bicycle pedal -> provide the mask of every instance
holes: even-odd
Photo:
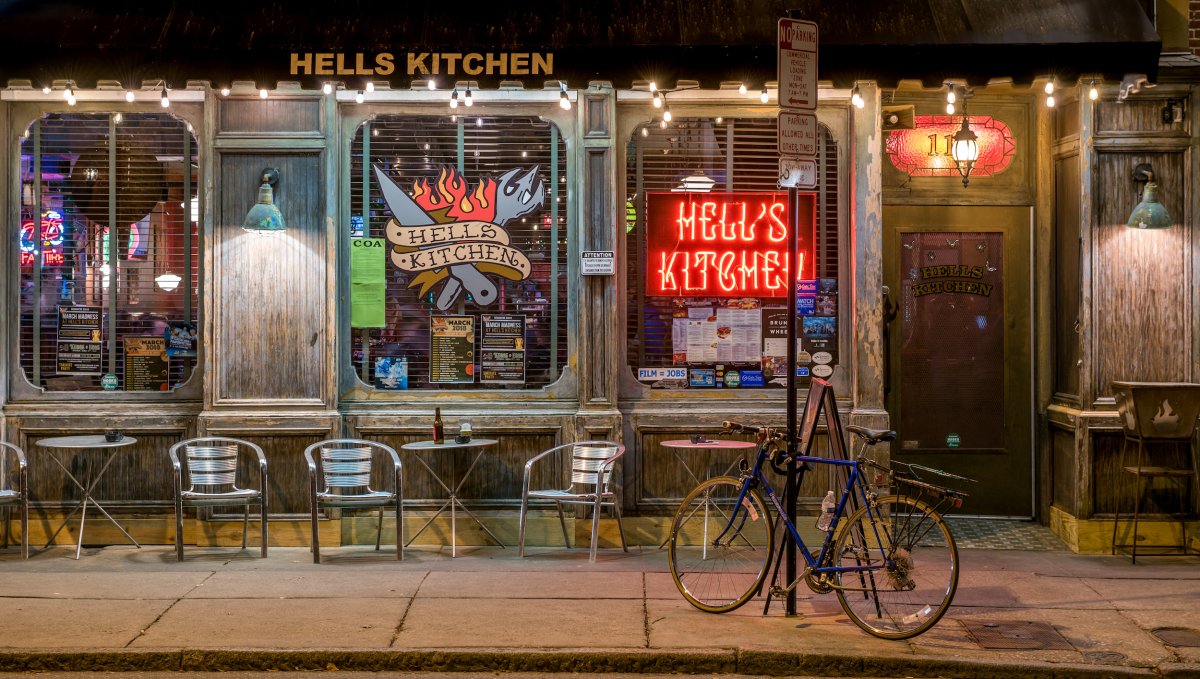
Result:
[[[770,591],[769,593],[771,597],[783,597],[787,595],[787,591],[783,587],[776,585],[770,586]]]

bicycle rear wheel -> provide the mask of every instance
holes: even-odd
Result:
[[[679,590],[686,600],[701,610],[717,613],[732,611],[748,601],[759,592],[766,575],[773,551],[773,525],[769,511],[759,492],[751,487],[739,504],[743,481],[732,477],[714,477],[703,482],[689,493],[682,503],[673,521],[669,543],[668,557],[672,576]]]
[[[834,548],[839,567],[865,569],[838,574],[837,596],[844,610],[855,624],[872,635],[888,639],[904,639],[916,636],[930,629],[947,612],[956,590],[959,572],[957,550],[952,534],[941,516],[929,506],[910,497],[889,496],[879,499],[870,516],[865,506],[854,513],[841,528]]]

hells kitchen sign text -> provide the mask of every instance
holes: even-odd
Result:
[[[694,193],[647,193],[647,259],[646,294],[653,296],[740,296],[779,297],[786,296],[791,278],[788,245],[787,193],[780,192]],[[811,268],[815,200],[811,194],[800,194],[799,268],[800,278],[813,278]]]
[[[504,52],[486,53],[436,52],[380,53],[304,52],[290,54],[290,74],[307,76],[362,75],[390,76],[397,74],[398,64],[408,76],[451,75],[524,76],[553,75],[553,52]]]

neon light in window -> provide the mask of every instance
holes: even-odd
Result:
[[[703,297],[718,296],[782,297],[787,295],[789,272],[787,194],[781,192],[696,193],[653,192],[646,194],[647,254],[646,294],[653,296]],[[815,196],[811,194],[800,194],[799,267],[801,278],[811,277]]]

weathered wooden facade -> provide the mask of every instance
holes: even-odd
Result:
[[[24,367],[18,231],[22,206],[22,142],[32,123],[53,114],[163,113],[153,84],[127,103],[121,84],[102,80],[68,105],[59,80],[48,94],[16,75],[0,93],[0,205],[9,245],[0,252],[0,435],[31,452],[36,541],[76,499],[59,469],[36,448],[38,438],[119,428],[140,441],[119,456],[98,490],[141,541],[172,540],[168,446],[182,438],[212,433],[245,438],[261,445],[271,461],[273,540],[305,545],[307,472],[301,453],[308,444],[344,434],[400,445],[427,437],[434,407],[452,424],[469,419],[477,435],[500,439],[460,494],[505,541],[513,536],[524,462],[536,452],[566,441],[603,438],[626,443],[621,486],[628,534],[637,542],[654,543],[691,480],[662,440],[718,431],[722,419],[785,422],[782,389],[657,389],[640,380],[630,352],[630,297],[640,275],[626,216],[638,137],[659,116],[646,85],[599,78],[569,83],[570,110],[560,107],[560,81],[529,78],[476,90],[471,117],[521,117],[549,123],[563,146],[563,265],[565,358],[546,385],[530,388],[380,390],[361,380],[351,309],[349,228],[361,198],[354,187],[364,126],[389,117],[447,117],[449,81],[434,91],[394,80],[356,102],[356,85],[324,93],[318,85],[283,82],[261,98],[256,84],[194,81],[172,90],[169,114],[191,126],[196,144],[199,357],[191,381],[167,393],[46,390],[32,383]],[[1167,70],[1160,86],[1118,99],[1119,85],[1102,77],[1098,102],[1088,99],[1089,79],[1058,83],[1056,107],[1045,106],[1042,78],[1021,84],[974,82],[968,113],[1004,122],[1011,147],[1003,172],[975,175],[966,189],[957,175],[906,173],[890,153],[887,111],[910,105],[915,116],[944,116],[945,87],[864,75],[856,85],[865,106],[852,106],[850,82],[823,81],[816,114],[824,140],[821,218],[831,245],[823,265],[836,272],[837,366],[830,378],[849,421],[873,427],[924,425],[911,408],[935,397],[965,400],[966,379],[923,382],[921,372],[990,380],[974,402],[996,412],[997,444],[973,442],[968,422],[954,425],[938,444],[900,442],[889,452],[979,475],[981,504],[965,513],[1033,517],[1048,523],[1077,551],[1106,551],[1117,502],[1115,454],[1121,443],[1110,381],[1200,381],[1200,230],[1195,225],[1200,137],[1192,118],[1200,93],[1186,74],[1173,84]],[[911,252],[929,257],[925,265],[972,262],[1004,278],[994,306],[968,315],[978,332],[1004,328],[977,364],[925,363],[919,348],[902,344],[903,291],[915,280]],[[737,91],[737,82],[673,91],[670,110],[681,120],[771,122],[778,114],[773,81],[767,103]],[[1149,161],[1176,227],[1152,233],[1125,229],[1124,222],[1137,200],[1131,168]],[[280,171],[276,196],[288,231],[265,240],[240,228],[266,166]],[[441,490],[410,460],[405,473],[414,526],[440,503]],[[616,275],[583,276],[578,262],[584,251],[616,251]],[[359,542],[357,522],[330,514],[321,536],[331,544]],[[188,524],[197,542],[230,539],[220,515]],[[800,493],[815,508],[828,483],[812,477]],[[720,472],[729,460],[697,457],[691,468]],[[1179,99],[1187,116],[1163,123],[1162,110]],[[470,461],[463,456],[439,461],[452,477]],[[96,460],[80,454],[68,466],[84,472]],[[460,539],[486,541],[461,524]],[[104,541],[104,526],[96,524],[88,535]]]

